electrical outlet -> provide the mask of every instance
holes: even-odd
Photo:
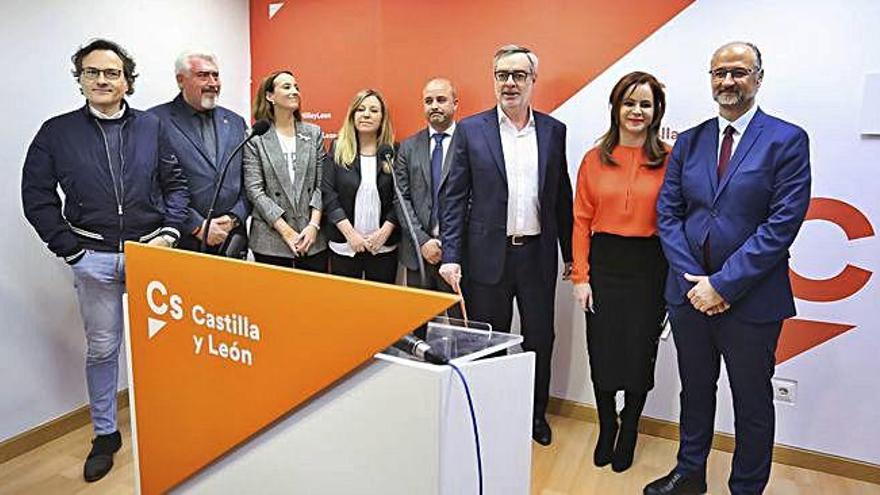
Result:
[[[797,382],[793,380],[781,378],[773,378],[772,382],[774,394],[774,401],[776,402],[793,406],[796,404],[797,394]]]

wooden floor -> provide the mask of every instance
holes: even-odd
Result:
[[[621,494],[640,494],[645,483],[668,473],[674,461],[677,445],[674,441],[644,435],[640,436],[634,467],[619,475],[609,468],[595,468],[592,464],[592,452],[597,433],[597,424],[551,415],[550,420],[554,433],[554,442],[550,447],[533,446],[532,495]],[[89,449],[91,426],[83,427],[41,447],[0,465],[0,494],[133,494],[133,468],[129,438],[130,432],[127,410],[120,414],[124,448],[115,457],[116,465],[110,474],[99,482],[89,484],[82,481],[82,463]],[[880,495],[880,486],[827,474],[774,463],[767,495],[821,494],[842,495]],[[726,483],[732,454],[713,451],[709,459],[708,480],[710,494],[728,493]]]

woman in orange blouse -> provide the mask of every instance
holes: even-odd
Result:
[[[631,467],[637,436],[637,426],[648,392],[653,386],[654,364],[665,307],[663,289],[667,266],[657,235],[655,205],[664,176],[669,149],[657,136],[665,109],[665,96],[661,85],[650,73],[634,72],[625,76],[615,85],[610,96],[611,121],[609,130],[585,156],[579,169],[574,210],[573,251],[574,297],[586,312],[588,353],[601,431],[594,452],[594,462],[598,467],[611,463],[614,471],[621,472]],[[618,417],[614,395],[624,389],[625,406]]]

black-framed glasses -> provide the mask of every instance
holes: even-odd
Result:
[[[737,68],[718,68],[710,70],[709,73],[714,80],[722,80],[726,79],[728,74],[733,77],[734,80],[740,80],[744,79],[758,70],[757,68],[743,68],[739,67]]]
[[[91,80],[97,80],[102,73],[107,81],[114,81],[119,79],[123,74],[123,70],[113,68],[99,69],[92,67],[85,67],[81,73],[84,79]]]
[[[501,83],[505,83],[512,77],[514,82],[517,84],[521,84],[525,83],[528,78],[531,74],[530,72],[518,70],[516,71],[511,71],[499,70],[494,72],[494,77],[497,82]]]

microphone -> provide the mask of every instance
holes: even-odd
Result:
[[[246,139],[246,141],[254,137],[263,135],[270,129],[271,123],[266,119],[262,119],[257,121],[256,121],[252,127],[250,135]]]
[[[435,353],[427,343],[411,334],[407,334],[395,343],[392,346],[429,363],[441,365],[448,364],[448,359],[439,354]]]
[[[404,203],[403,197],[399,187],[396,172],[392,165],[392,183],[396,198],[401,207],[400,210],[402,211],[409,236],[416,253],[421,284],[422,287],[426,286],[426,280],[424,264],[419,248],[419,243],[414,229],[412,220]],[[388,161],[389,164],[393,164],[395,152],[393,146],[386,144],[381,144],[377,150],[377,155],[380,160]]]
[[[394,158],[395,152],[392,146],[388,144],[381,144],[377,150],[377,155],[380,159],[389,161],[390,163]]]
[[[232,160],[245,144],[253,138],[265,134],[269,129],[271,125],[267,119],[262,119],[255,122],[252,127],[250,132],[241,143],[239,143],[229,155],[224,163],[220,177],[215,187],[215,191],[206,216],[206,221],[201,238],[200,252],[205,253],[207,250],[207,236],[210,228],[210,224],[222,186]],[[239,219],[243,222],[247,219]]]

